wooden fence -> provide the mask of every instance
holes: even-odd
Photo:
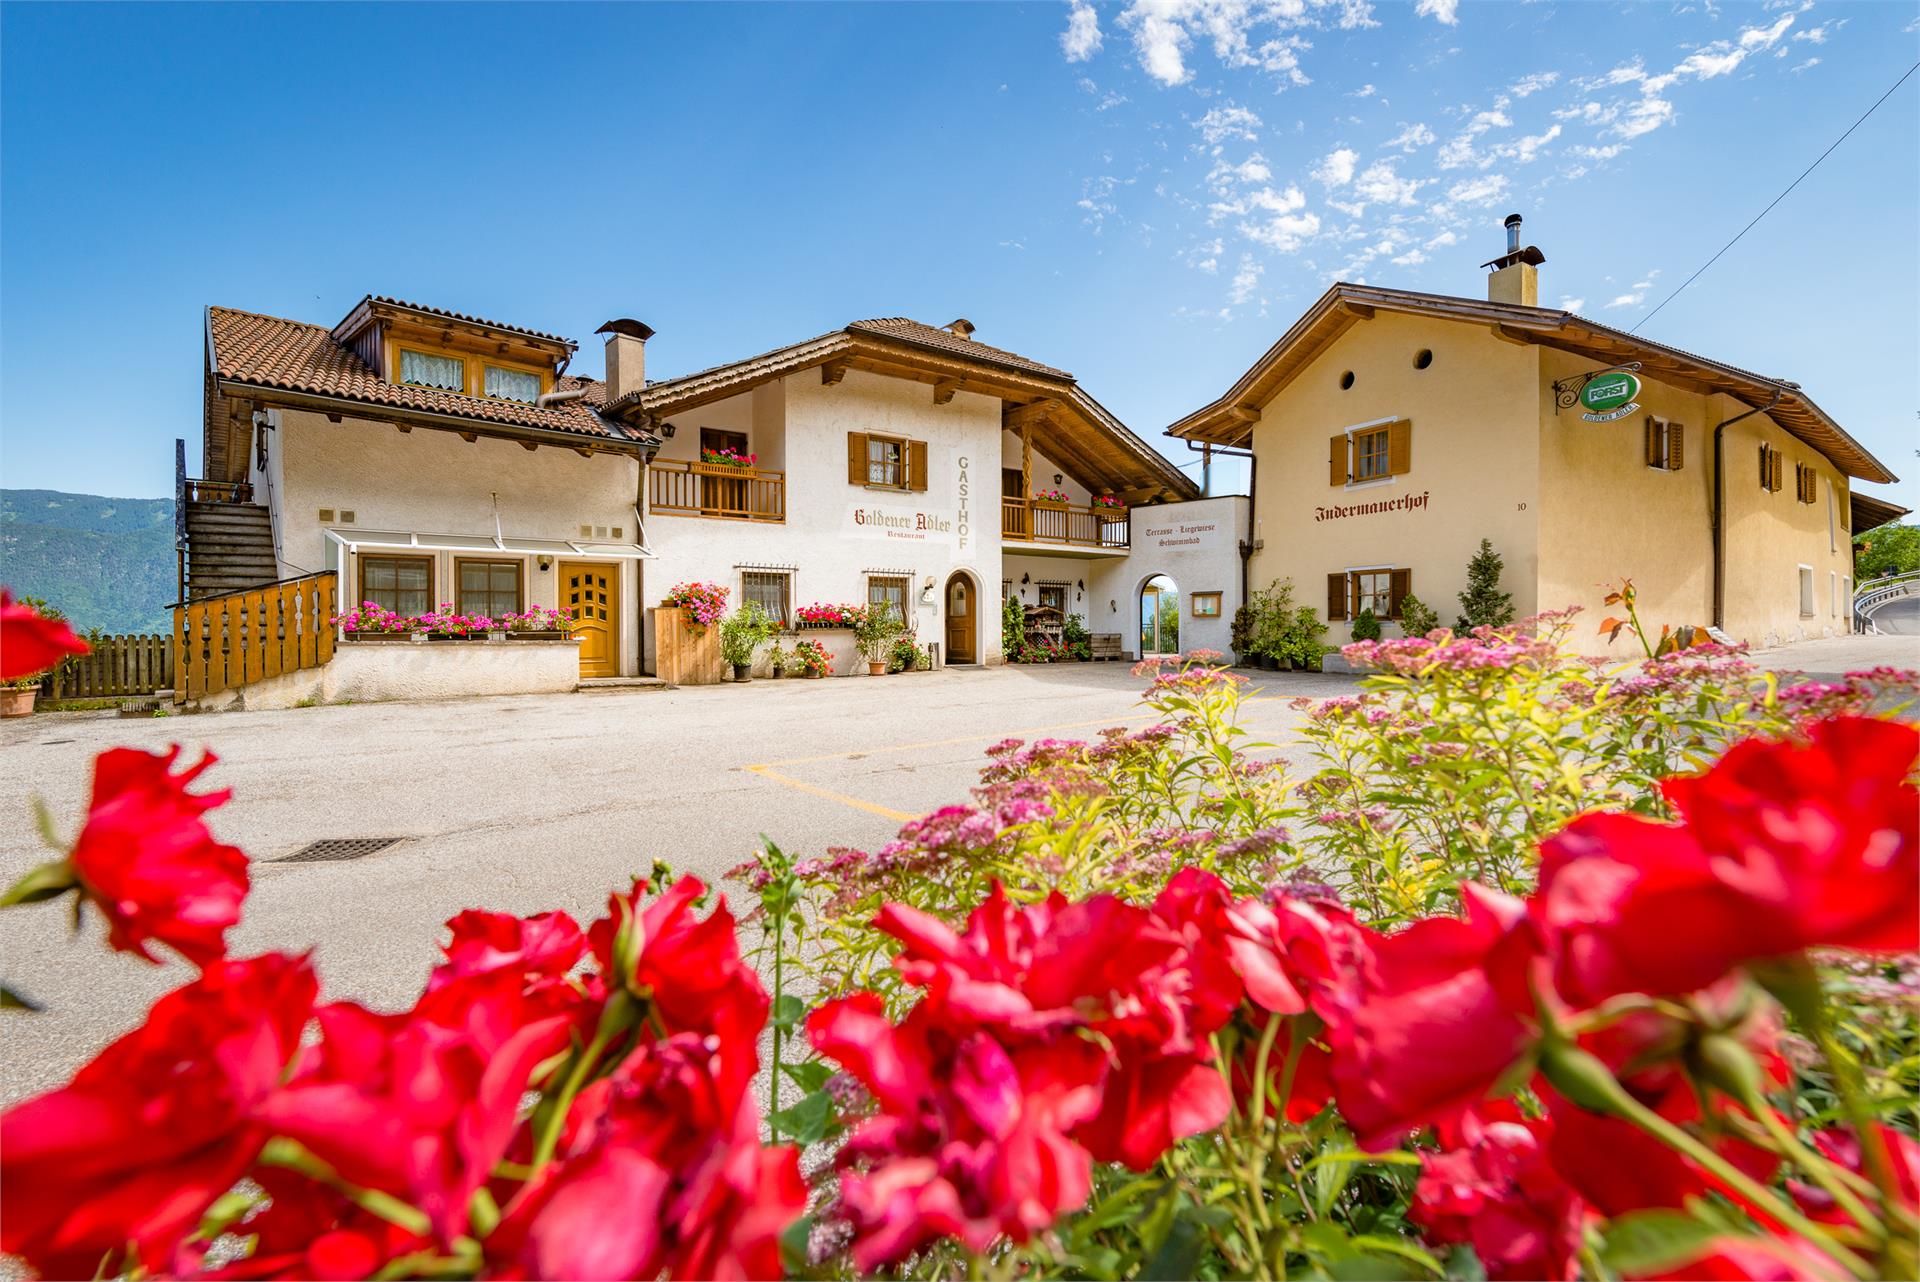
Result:
[[[203,599],[175,608],[173,689],[176,703],[327,663],[333,656],[336,632],[331,622],[337,604],[337,576],[330,571]]]
[[[655,626],[656,673],[662,680],[675,685],[717,684],[723,680],[724,668],[720,653],[718,624],[701,628],[688,622],[684,610],[659,606],[651,611]]]
[[[172,688],[174,677],[172,637],[158,634],[120,634],[88,637],[89,654],[68,660],[41,680],[42,698],[52,701],[145,695]]]

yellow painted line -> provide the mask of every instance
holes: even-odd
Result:
[[[812,795],[900,822],[906,822],[916,816],[812,785],[775,772],[766,765],[749,765],[744,769],[761,777]]]

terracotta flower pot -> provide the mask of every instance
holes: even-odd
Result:
[[[872,676],[878,676],[885,675],[887,670],[887,665],[886,661],[869,661],[869,674]]]
[[[823,671],[810,671],[805,672],[805,676],[809,679],[821,679],[827,674]]]
[[[0,688],[0,717],[18,717],[30,715],[34,710],[38,690],[38,686]]]

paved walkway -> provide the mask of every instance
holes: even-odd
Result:
[[[1764,669],[1781,672],[1801,672],[1814,679],[1835,677],[1846,672],[1885,666],[1920,670],[1920,636],[1889,634],[1842,636],[1805,641],[1750,653],[1748,659]]]

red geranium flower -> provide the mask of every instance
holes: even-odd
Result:
[[[0,590],[0,682],[49,669],[69,655],[83,655],[89,652],[89,645],[76,635],[65,621],[46,617],[33,607],[17,603],[6,590]]]
[[[148,942],[165,944],[202,967],[225,955],[224,931],[237,923],[249,887],[248,858],[237,848],[216,842],[201,816],[230,799],[229,791],[193,795],[187,787],[218,759],[209,751],[198,763],[176,774],[172,769],[182,750],[176,744],[164,755],[128,748],[115,748],[97,757],[89,817],[68,859],[85,895],[108,920],[110,945],[158,964]]]
[[[242,961],[214,962],[198,979],[156,1001],[144,1025],[111,1044],[64,1087],[21,1103],[0,1116],[0,1204],[0,1251],[21,1256],[45,1277],[109,1276],[137,1262],[150,1270],[164,1267],[174,1244],[249,1167],[270,1133],[258,1120],[282,1080],[312,1009],[318,986],[305,958],[273,954]],[[118,1258],[130,1244],[136,1259]]]
[[[1920,749],[1920,732],[1902,723],[1841,717],[1811,726],[1807,744],[1750,740],[1735,747],[1704,775],[1668,780],[1664,787],[1685,821],[1680,827],[1617,814],[1585,815],[1542,845],[1541,887],[1531,907],[1554,960],[1555,985],[1564,998],[1583,1007],[1626,992],[1669,994],[1705,988],[1742,963],[1826,946],[1901,952],[1920,947],[1920,843],[1916,843],[1916,792],[1905,780]]]
[[[1461,888],[1467,911],[1466,919],[1430,918],[1374,943],[1356,1004],[1342,1023],[1330,1026],[1336,1100],[1363,1146],[1376,1150],[1393,1146],[1423,1125],[1449,1118],[1483,1098],[1496,1081],[1525,1055],[1534,1034],[1526,973],[1535,953],[1521,901],[1471,882]]]
[[[1421,1172],[1408,1217],[1427,1228],[1435,1242],[1472,1244],[1490,1279],[1572,1279],[1578,1276],[1577,1258],[1587,1209],[1547,1159],[1546,1140],[1554,1127],[1545,1119],[1523,1120],[1508,1106],[1495,1106],[1483,1114],[1470,1111],[1450,1132],[1457,1145],[1446,1152],[1421,1152]]]

